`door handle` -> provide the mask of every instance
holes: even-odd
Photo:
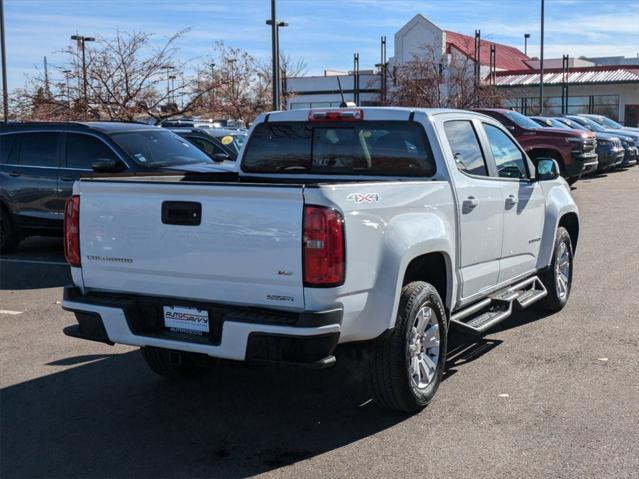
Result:
[[[21,176],[21,173],[20,172],[16,172],[14,171],[9,173],[9,176],[13,177],[17,177]]]
[[[480,201],[476,198],[472,196],[469,197],[463,201],[463,205],[465,209],[471,210],[478,206],[479,202]]]
[[[510,195],[506,197],[505,202],[505,203],[507,207],[511,207],[515,206],[518,202],[518,200],[514,195]]]
[[[71,176],[64,176],[60,178],[63,181],[69,182],[70,181],[74,181],[77,179]]]

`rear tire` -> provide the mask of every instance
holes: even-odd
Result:
[[[573,249],[570,235],[564,227],[559,227],[557,231],[552,260],[550,266],[540,277],[548,292],[547,296],[539,303],[540,308],[553,312],[558,312],[565,306],[569,298],[572,284],[573,268]]]
[[[203,375],[207,372],[207,368],[197,365],[193,359],[193,356],[188,353],[179,352],[166,349],[147,346],[140,349],[144,359],[153,372],[168,379],[175,380],[190,379],[194,379]]]
[[[0,253],[3,254],[8,253],[15,249],[15,248],[19,242],[19,239],[14,228],[12,220],[6,211],[0,207]]]
[[[440,384],[444,368],[447,342],[447,332],[446,315],[441,299],[436,289],[430,284],[418,281],[410,283],[402,289],[399,309],[394,328],[373,344],[373,353],[369,378],[373,397],[376,403],[383,408],[410,413],[416,412],[427,406],[433,398]]]

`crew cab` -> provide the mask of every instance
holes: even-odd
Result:
[[[559,128],[542,128],[534,121],[518,112],[504,109],[478,109],[477,111],[493,117],[503,123],[514,136],[533,161],[542,157],[555,159],[559,164],[561,173],[570,184],[576,182],[582,174],[586,174],[596,171],[598,166],[598,159],[596,151],[596,136],[590,132],[584,132],[572,131]]]
[[[535,304],[555,312],[562,309],[570,296],[574,255],[579,233],[578,209],[554,159],[539,159],[535,168],[523,149],[501,123],[485,115],[466,111],[393,108],[345,108],[278,112],[258,116],[241,153],[236,176],[179,175],[123,179],[82,179],[74,184],[74,195],[66,204],[64,251],[75,283],[65,289],[62,307],[75,313],[78,323],[64,329],[67,335],[90,340],[139,346],[150,369],[168,378],[196,376],[210,367],[224,367],[221,359],[325,367],[334,363],[337,346],[352,342],[370,351],[368,373],[375,401],[385,408],[415,412],[428,404],[440,384],[445,363],[448,335],[452,328],[481,336],[517,311]]]

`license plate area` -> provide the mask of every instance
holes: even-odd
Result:
[[[208,335],[210,331],[209,318],[209,312],[205,309],[201,309],[194,307],[189,307],[172,305],[168,306],[163,306],[163,319],[165,327],[169,330],[175,333],[188,334],[199,336],[203,336]]]

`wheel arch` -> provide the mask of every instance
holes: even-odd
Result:
[[[573,250],[573,252],[576,251],[578,241],[579,233],[579,219],[577,213],[573,212],[568,212],[561,216],[558,223],[558,227],[564,227],[568,232],[570,236]]]
[[[432,284],[438,292],[448,311],[450,302],[449,294],[452,292],[452,265],[450,256],[443,251],[436,251],[422,254],[411,259],[405,268],[402,280],[402,287],[411,282],[416,281],[423,281]]]

